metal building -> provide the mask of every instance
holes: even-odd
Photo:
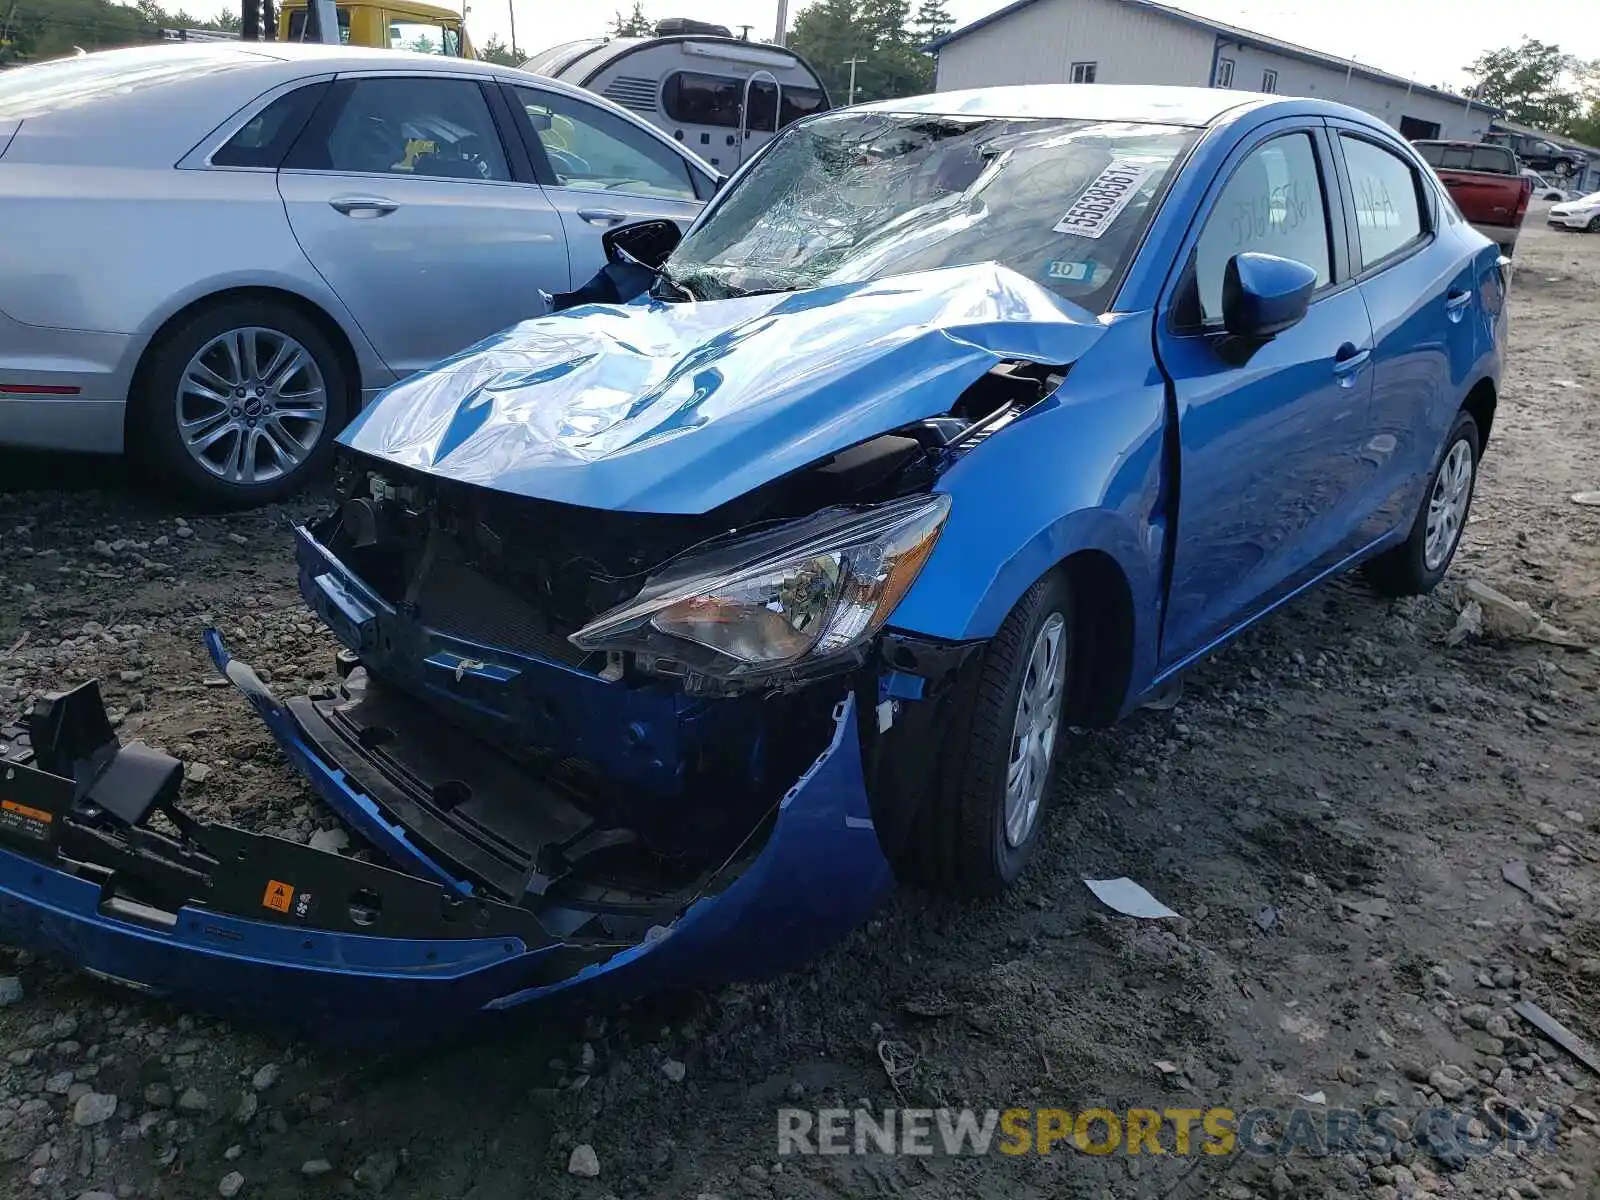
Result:
[[[1149,0],[1018,0],[939,39],[928,47],[937,54],[937,89],[941,91],[1019,83],[1127,83],[1208,86],[1337,100],[1361,108],[1391,125],[1407,138],[1463,138],[1478,141],[1499,111],[1457,95],[1345,59],[1204,18]]]

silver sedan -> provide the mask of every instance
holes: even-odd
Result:
[[[434,56],[306,45],[213,43],[116,50],[0,73],[0,445],[138,454],[154,475],[211,504],[252,504],[280,497],[327,459],[336,433],[377,390],[544,309],[538,292],[578,287],[602,265],[601,233],[633,218],[670,217],[686,227],[718,184],[715,170],[657,130],[594,94],[513,69]]]

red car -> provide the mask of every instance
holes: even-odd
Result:
[[[1413,143],[1419,154],[1431,165],[1462,213],[1478,231],[1500,245],[1507,256],[1512,254],[1532,193],[1532,180],[1521,174],[1521,166],[1512,151],[1501,146],[1463,141],[1421,140]]]

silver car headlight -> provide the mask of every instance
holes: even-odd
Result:
[[[874,636],[909,589],[930,556],[949,511],[950,497],[936,493],[863,508],[832,509],[684,556],[650,579],[635,599],[602,615],[569,637],[576,646],[587,651],[630,651],[680,662],[686,669],[722,679],[753,681],[766,675],[785,674],[845,660]]]

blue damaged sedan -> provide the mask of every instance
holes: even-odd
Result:
[[[211,653],[310,783],[370,852],[337,855],[202,818],[184,809],[180,764],[148,746],[117,744],[92,683],[48,700],[0,738],[0,913],[4,938],[194,1003],[284,1017],[343,1039],[429,1033],[552,995],[595,996],[783,971],[855,927],[895,880],[967,895],[995,894],[1018,878],[1039,840],[1067,727],[1110,723],[1173,687],[1187,666],[1298,593],[1358,565],[1382,595],[1427,593],[1456,554],[1497,406],[1509,265],[1463,218],[1426,164],[1390,128],[1339,104],[1228,91],[1080,86],[1003,88],[864,105],[796,122],[739,171],[685,235],[659,221],[612,229],[603,272],[550,310],[389,389],[342,434],[339,506],[296,532],[301,593],[341,643],[337,687],[282,698],[210,634]]]

